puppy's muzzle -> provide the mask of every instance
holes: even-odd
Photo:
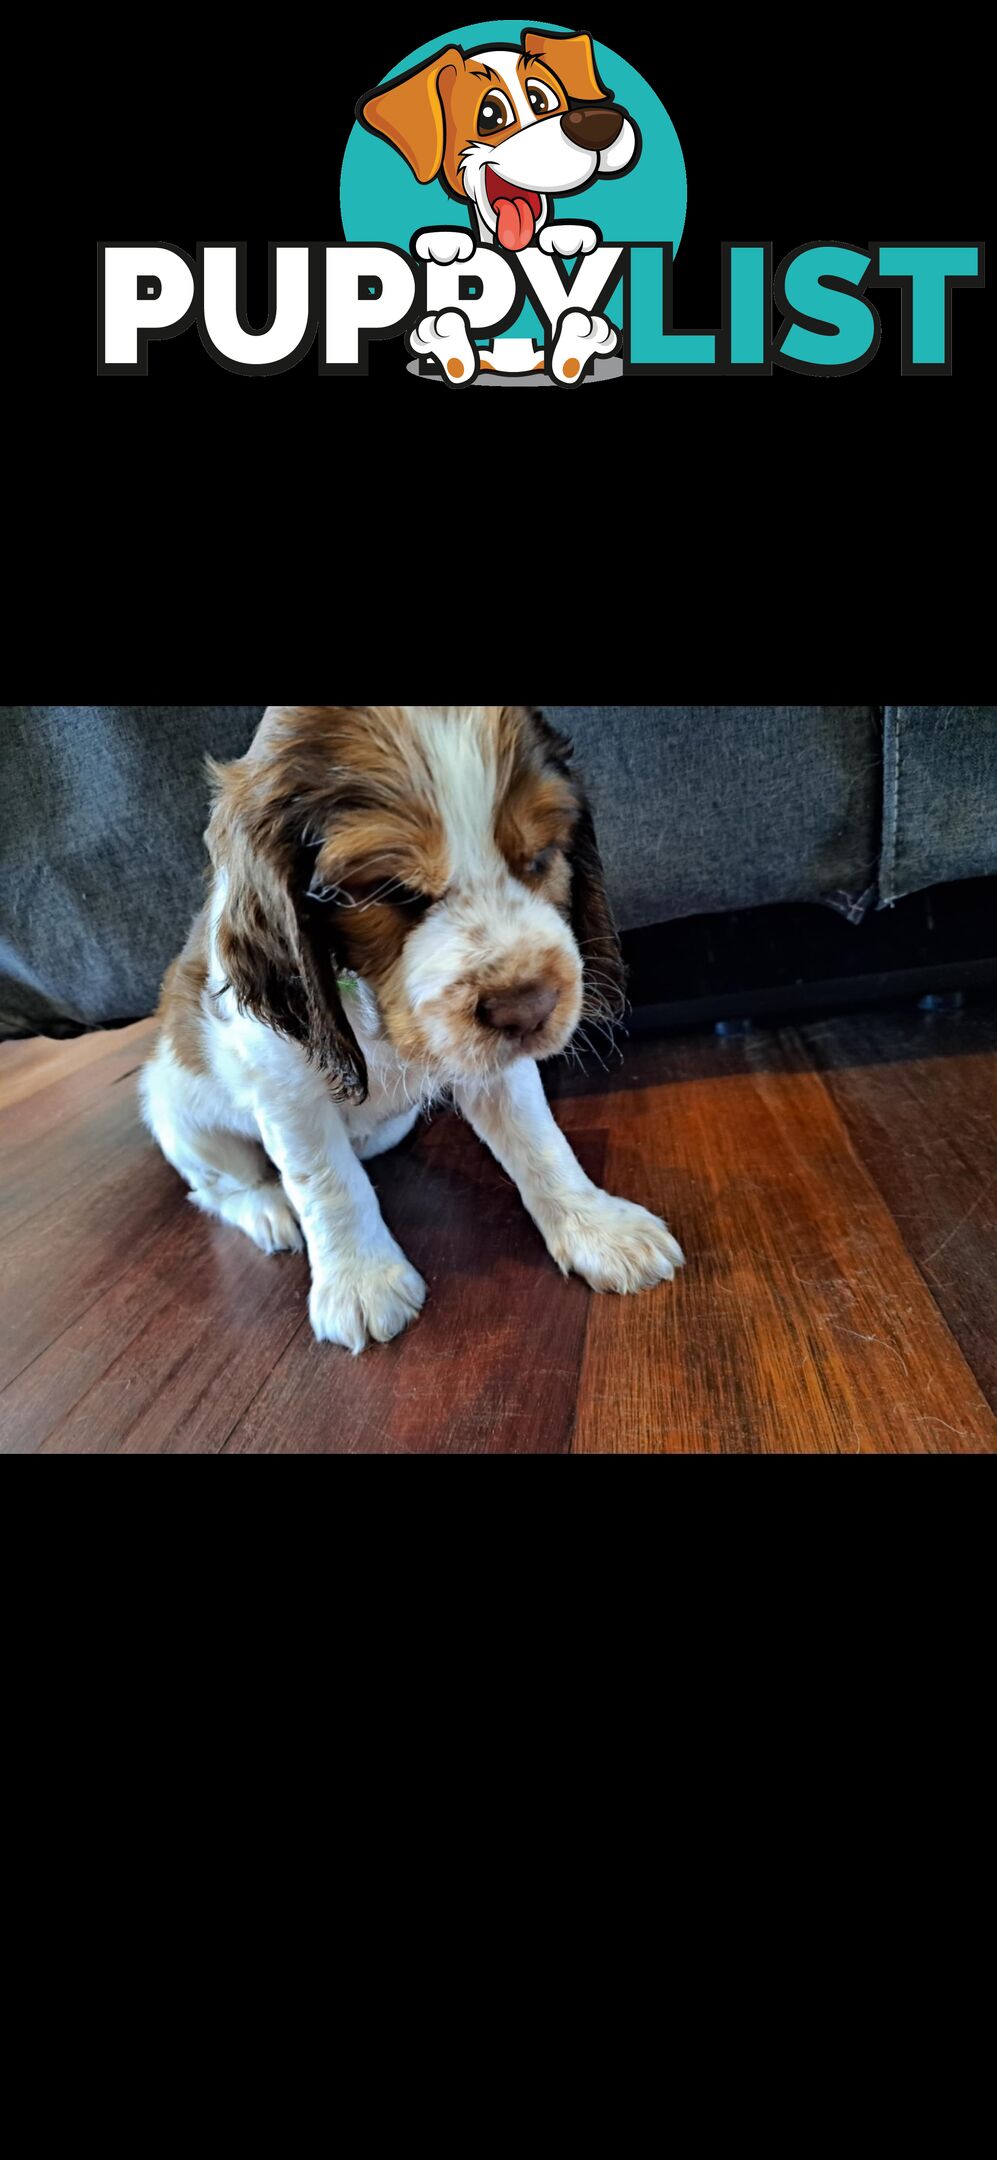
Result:
[[[558,1001],[558,991],[532,984],[506,994],[482,999],[476,1011],[481,1024],[512,1039],[526,1043],[538,1034],[554,1011]]]
[[[624,123],[624,115],[618,108],[603,105],[592,108],[575,108],[561,115],[561,127],[571,142],[582,149],[599,152],[607,148],[618,138]]]

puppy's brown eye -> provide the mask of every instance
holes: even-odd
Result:
[[[537,79],[529,79],[526,84],[526,93],[532,109],[538,116],[554,111],[559,103],[554,90]]]
[[[433,904],[432,897],[405,885],[398,883],[393,886],[389,896],[392,904],[405,910],[408,915],[424,915]]]
[[[542,851],[527,864],[525,875],[533,877],[539,877],[545,874],[552,864],[557,853],[557,849],[552,846]]]
[[[486,135],[497,131],[511,124],[514,118],[508,99],[501,92],[491,91],[484,100],[478,114],[477,128],[479,135]]]
[[[404,909],[407,915],[418,915],[426,912],[433,903],[432,898],[394,878],[370,878],[354,876],[347,887],[320,894],[313,890],[309,897],[338,899],[347,909],[360,911],[375,907],[394,907]]]

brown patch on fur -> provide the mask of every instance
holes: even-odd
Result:
[[[163,982],[158,1009],[162,1037],[181,1066],[194,1073],[204,1074],[210,1071],[204,1038],[205,1015],[203,1002],[208,976],[209,915],[206,907],[196,919],[184,950],[169,968]]]
[[[212,862],[227,877],[227,892],[216,935],[219,957],[240,1007],[305,1047],[342,1096],[361,1101],[367,1093],[366,1064],[342,1005],[337,982],[339,961],[319,906],[309,896],[313,865],[312,836],[322,837],[325,800],[335,766],[337,708],[269,708],[246,759],[227,767],[212,767],[217,797],[207,836]]]
[[[314,851],[309,882],[319,887],[346,886],[353,877],[377,885],[393,877],[424,891],[443,891],[449,873],[442,827],[433,799],[432,778],[416,731],[403,708],[345,708],[269,708],[247,760],[227,769],[233,788],[244,793],[238,808],[255,816],[254,843],[271,840],[277,832]],[[265,788],[261,789],[259,766],[266,768]]]
[[[343,813],[315,859],[316,885],[345,889],[349,896],[363,899],[396,882],[422,893],[438,896],[445,890],[450,869],[442,823],[431,801],[415,794],[404,808],[360,809]]]
[[[574,834],[572,858],[572,928],[580,950],[585,973],[588,1012],[612,1019],[621,1019],[626,1005],[626,977],[618,934],[608,900],[601,857],[598,850],[593,817],[587,799],[583,798],[580,818]]]
[[[219,954],[241,1006],[305,1046],[344,1094],[363,1099],[367,1069],[338,992],[337,975],[348,968],[378,980],[396,959],[414,918],[367,895],[396,880],[419,893],[443,892],[449,873],[443,826],[433,800],[432,778],[416,731],[405,709],[388,707],[270,708],[245,759],[213,771],[218,796],[207,839],[215,866],[228,874],[228,894],[218,930]]]
[[[570,867],[570,889],[566,893],[563,867],[553,867],[537,888],[568,912],[585,969],[587,1009],[619,1018],[625,1006],[625,977],[618,935],[611,915],[591,808],[582,783],[571,768],[572,746],[535,708],[507,709],[518,724],[516,746],[507,791],[499,810],[496,835],[508,862],[519,875],[514,853],[528,849],[530,859],[551,844],[563,852]]]
[[[372,983],[377,988],[399,959],[413,924],[401,911],[380,904],[337,911],[336,938],[346,967]]]
[[[501,746],[500,780],[495,829],[497,843],[511,870],[518,876],[545,849],[568,847],[579,812],[578,793],[566,773],[552,763],[534,714],[527,708],[503,708],[496,724]]]
[[[296,739],[297,799],[307,793],[309,825],[324,836],[314,853],[312,881],[315,890],[331,897],[326,906],[340,964],[378,984],[395,964],[421,912],[405,902],[392,903],[394,888],[433,898],[445,892],[451,871],[442,821],[434,801],[432,780],[420,740],[409,716],[400,708],[358,708],[336,713],[331,733],[323,718],[309,711],[304,725],[322,768],[314,783],[305,782],[302,767],[311,754],[293,725],[285,733]],[[333,905],[331,896],[342,894],[342,905]]]

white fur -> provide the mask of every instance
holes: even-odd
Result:
[[[448,1093],[514,1180],[559,1267],[578,1272],[597,1289],[636,1290],[670,1277],[683,1257],[666,1227],[643,1209],[600,1193],[581,1169],[552,1117],[534,1060],[510,1051],[484,1029],[479,1058],[456,1052],[437,1002],[475,973],[484,929],[491,961],[553,952],[571,959],[578,992],[563,1011],[564,1041],[578,1024],[582,967],[569,927],[559,912],[512,876],[496,844],[493,829],[496,778],[494,739],[477,708],[409,708],[430,773],[450,855],[451,887],[405,942],[405,982],[411,1010],[425,1021],[429,1051],[422,1063],[403,1062],[389,1040],[371,986],[354,981],[345,993],[350,1020],[368,1062],[369,1098],[359,1105],[337,1101],[304,1050],[237,1008],[214,943],[227,889],[224,868],[216,873],[211,908],[212,956],[202,1006],[203,1075],[180,1065],[162,1036],[140,1083],[143,1114],[168,1159],[188,1182],[195,1206],[250,1235],[266,1252],[306,1245],[312,1270],[310,1312],[315,1335],[359,1353],[369,1341],[385,1342],[406,1328],[421,1309],[427,1288],[388,1230],[362,1162],[395,1145],[412,1129],[421,1108]]]

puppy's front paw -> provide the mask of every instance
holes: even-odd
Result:
[[[561,223],[555,222],[543,228],[539,234],[537,244],[543,253],[553,256],[569,257],[592,252],[599,243],[598,231],[592,225]]]
[[[598,1192],[563,1210],[546,1234],[549,1251],[563,1273],[576,1272],[595,1290],[624,1294],[639,1291],[671,1279],[684,1262],[683,1251],[664,1223],[639,1205]]]
[[[363,1351],[369,1341],[387,1342],[402,1332],[420,1312],[427,1294],[427,1286],[397,1246],[375,1254],[352,1258],[334,1273],[320,1276],[313,1283],[309,1306],[312,1328],[318,1340],[338,1343],[356,1355]]]
[[[561,319],[549,364],[550,372],[557,382],[572,384],[581,380],[592,361],[608,357],[616,349],[617,335],[615,327],[604,318],[590,315],[580,309],[569,309]]]
[[[420,232],[415,237],[414,246],[417,257],[441,266],[447,266],[456,261],[469,260],[473,254],[475,243],[469,230],[440,229]]]
[[[450,385],[466,386],[475,380],[479,368],[478,351],[470,339],[467,319],[459,310],[449,309],[432,316],[428,315],[409,333],[408,342],[413,354],[434,356]]]

